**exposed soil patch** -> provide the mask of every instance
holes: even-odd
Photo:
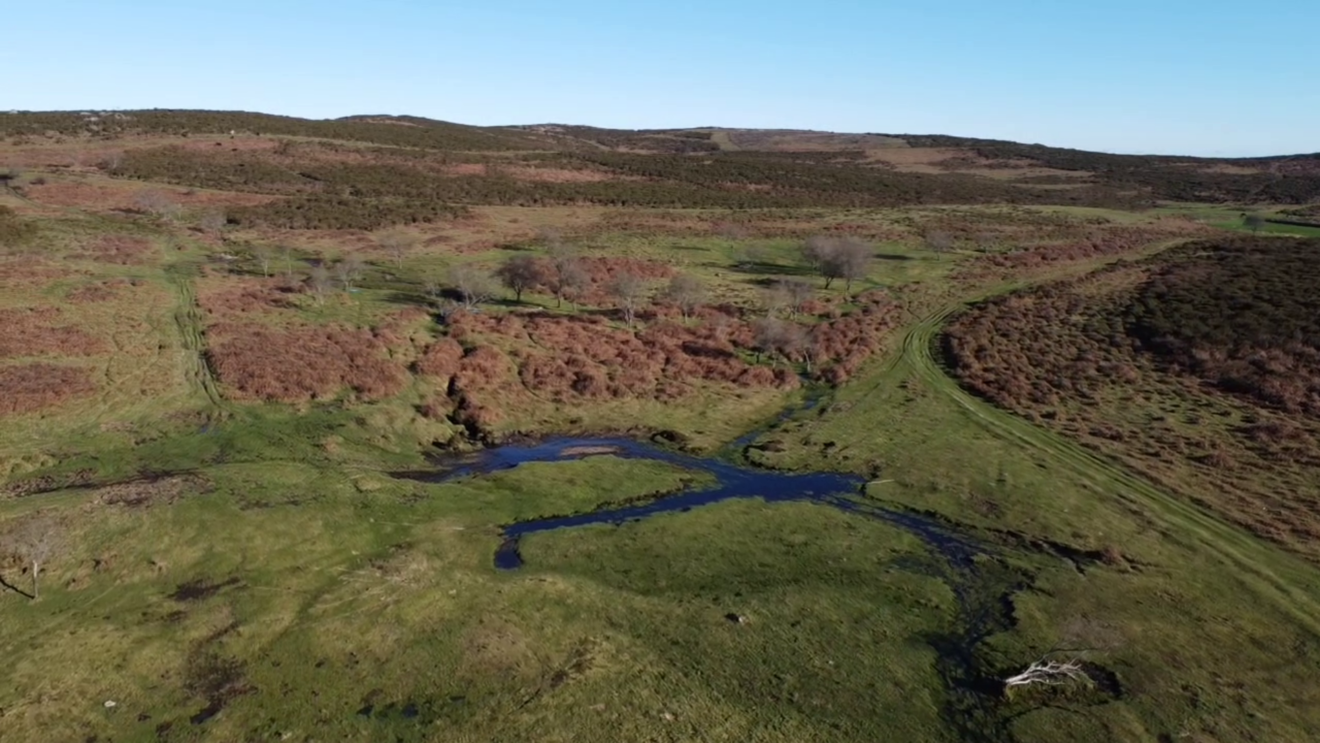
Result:
[[[104,505],[120,505],[130,507],[145,507],[155,505],[167,505],[177,501],[187,494],[200,492],[209,485],[203,478],[195,476],[173,476],[175,477],[152,478],[111,485],[95,490],[93,494],[93,502]]]
[[[238,697],[256,690],[247,680],[243,664],[236,659],[223,657],[213,652],[198,649],[190,658],[185,671],[185,688],[189,693],[206,701],[206,706],[188,719],[194,725],[203,724],[221,712],[226,705]]]

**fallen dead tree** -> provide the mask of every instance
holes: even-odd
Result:
[[[1063,661],[1057,660],[1049,660],[1045,656],[1029,665],[1024,671],[1003,680],[1005,693],[1015,688],[1035,685],[1058,686],[1076,683],[1090,683],[1091,679],[1087,673],[1080,658]]]

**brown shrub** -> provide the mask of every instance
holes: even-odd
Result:
[[[27,365],[0,367],[0,415],[21,414],[53,406],[70,399],[90,394],[96,390],[88,369],[42,363],[35,363]]]
[[[296,290],[281,279],[271,278],[249,278],[237,279],[229,278],[212,283],[204,281],[198,291],[198,304],[208,316],[208,321],[221,322],[234,319],[238,316],[296,306],[292,297]]]
[[[415,366],[415,370],[419,374],[447,380],[453,376],[457,371],[464,354],[462,346],[454,339],[446,337],[438,340],[427,348]]]
[[[208,350],[208,358],[218,377],[241,398],[293,402],[333,398],[345,388],[350,388],[362,399],[379,399],[395,394],[403,388],[406,378],[402,365],[388,358],[385,341],[370,331],[339,326],[299,328],[284,330],[249,325],[226,327],[229,337]]]
[[[110,300],[118,296],[123,288],[130,285],[129,281],[117,279],[113,280],[101,281],[76,288],[70,291],[66,296],[66,300],[73,304],[96,303]]]
[[[84,271],[72,271],[66,266],[58,266],[40,257],[29,255],[0,255],[0,287],[8,287],[43,286],[54,280],[66,278],[78,273],[88,273]]]
[[[60,308],[50,307],[0,310],[0,328],[4,329],[0,336],[0,358],[39,356],[91,356],[106,352],[106,344],[81,329],[70,326],[54,326],[50,324],[60,316]]]
[[[77,259],[122,265],[132,265],[145,263],[153,248],[151,242],[145,238],[133,236],[113,235],[105,235],[85,245],[82,250],[72,256]]]

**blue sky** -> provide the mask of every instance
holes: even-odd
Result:
[[[201,3],[154,0],[37,0],[4,8],[5,42],[0,47],[0,109],[175,108],[239,109],[320,118],[366,113],[412,114],[472,124],[561,122],[632,128],[716,125],[900,133],[949,133],[1120,152],[1239,156],[1320,151],[1320,3],[1313,0],[947,0],[943,2],[726,0],[653,2],[578,0],[365,1],[241,0]]]

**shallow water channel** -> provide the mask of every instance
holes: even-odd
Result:
[[[437,458],[437,471],[400,473],[401,477],[439,484],[513,468],[525,463],[569,461],[596,454],[664,462],[689,471],[708,473],[715,482],[640,503],[632,503],[581,514],[543,518],[505,525],[493,561],[500,570],[517,570],[525,562],[520,550],[520,539],[528,534],[593,525],[623,525],[659,514],[681,512],[731,499],[759,498],[767,502],[805,501],[880,520],[917,536],[942,559],[926,570],[947,583],[958,598],[959,611],[953,625],[934,629],[925,638],[939,656],[938,667],[947,687],[946,719],[964,741],[1010,741],[1005,721],[997,714],[999,683],[978,666],[975,649],[984,639],[1013,627],[1011,595],[1029,584],[1029,577],[1001,560],[976,558],[997,552],[944,523],[918,514],[890,508],[862,497],[865,479],[848,473],[779,472],[742,465],[717,456],[699,457],[626,438],[557,437],[530,443],[511,443],[468,454]],[[752,439],[751,435],[736,442],[737,455]]]
[[[413,474],[416,479],[440,483],[512,468],[524,463],[566,461],[587,456],[607,454],[622,458],[661,461],[692,472],[702,472],[713,476],[715,485],[684,491],[639,504],[630,504],[577,515],[553,517],[509,524],[503,530],[504,540],[495,555],[496,567],[513,570],[524,564],[519,550],[520,538],[529,534],[566,528],[603,524],[620,525],[662,513],[681,512],[735,498],[759,498],[768,502],[811,501],[875,517],[916,534],[950,560],[967,566],[979,548],[936,521],[905,512],[889,510],[857,500],[866,480],[851,474],[778,472],[739,465],[714,457],[695,457],[626,438],[564,438],[551,438],[530,444],[509,444],[448,460],[439,460],[442,470],[431,475]]]

